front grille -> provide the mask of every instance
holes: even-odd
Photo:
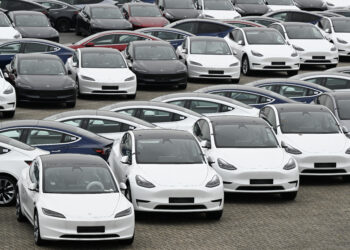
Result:
[[[281,186],[240,186],[235,190],[246,191],[270,191],[283,190],[285,189]]]
[[[231,78],[231,76],[229,75],[200,75],[200,77],[216,78]]]
[[[329,60],[305,60],[305,63],[331,63],[331,61]]]
[[[111,90],[107,91],[101,90],[95,90],[93,91],[92,92],[92,93],[107,94],[115,93],[116,94],[126,94],[127,92],[128,91],[123,91]]]
[[[225,73],[224,72],[223,70],[210,70],[209,69],[208,74],[217,74],[221,75]]]
[[[342,169],[306,169],[308,170],[303,170],[302,173],[309,174],[339,174],[346,173],[346,170]]]
[[[315,163],[314,166],[316,168],[336,168],[336,163]]]
[[[52,91],[40,90],[22,89],[20,91],[21,94],[26,96],[39,98],[44,99],[49,99],[53,98],[56,99],[66,97],[70,97],[74,95],[75,94],[75,90],[74,89],[64,90],[50,90]]]
[[[81,235],[66,235],[68,234],[60,236],[60,238],[67,239],[83,239],[100,238],[116,238],[120,236],[117,234],[97,234]]]
[[[195,210],[206,209],[206,206],[202,205],[158,205],[154,208],[157,210]]]
[[[164,83],[168,84],[175,83],[182,83],[187,81],[187,73],[185,74],[163,74],[165,75],[159,74],[155,75],[151,74],[137,74],[137,78],[138,82],[142,82],[151,84],[154,83]]]
[[[325,59],[325,56],[312,56],[312,59],[315,59],[318,60],[316,59],[323,60]]]
[[[291,67],[289,66],[264,66],[264,69],[291,69]]]
[[[192,197],[178,197],[180,198],[174,197],[170,197],[169,199],[169,203],[194,203],[194,198]]]
[[[271,65],[274,66],[281,66],[285,65],[285,62],[271,62]]]
[[[119,86],[102,86],[102,90],[118,90],[119,88]]]
[[[104,233],[105,231],[105,227],[103,226],[78,226],[77,228],[77,232],[80,233]]]
[[[273,184],[273,179],[250,179],[250,184]]]

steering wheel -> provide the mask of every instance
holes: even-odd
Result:
[[[101,182],[97,181],[93,181],[89,183],[86,188],[89,191],[102,191],[104,190],[104,186]]]

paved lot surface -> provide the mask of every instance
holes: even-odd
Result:
[[[135,243],[129,249],[338,249],[350,249],[350,183],[343,182],[341,178],[302,178],[302,185],[297,198],[295,202],[286,202],[273,195],[226,195],[225,200],[225,208],[223,217],[220,222],[209,221],[201,214],[142,214],[137,216]],[[0,249],[35,249],[32,226],[28,223],[21,224],[16,221],[14,207],[0,208]],[[34,105],[17,108],[15,119],[40,119],[56,113],[66,111],[65,107]],[[67,242],[54,242],[42,249],[122,249],[127,247],[120,245],[116,242],[75,243]],[[111,98],[102,97],[96,98],[79,99],[75,109],[96,109],[118,101],[126,101],[122,98]],[[163,94],[175,92],[179,90],[151,88],[138,91],[136,100],[148,100]],[[253,77],[242,77],[241,84],[267,77],[287,77],[283,74],[270,74],[262,73]],[[186,92],[216,83],[216,81],[189,83]],[[61,43],[70,43],[81,39],[70,33],[66,33],[61,36]],[[321,70],[321,68],[315,67],[303,69],[307,71]],[[349,60],[339,65],[350,65]]]

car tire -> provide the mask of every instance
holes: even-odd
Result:
[[[3,111],[3,118],[13,118],[15,114],[15,111]]]
[[[250,65],[248,56],[246,55],[244,55],[242,61],[242,73],[247,76],[249,76],[251,73]]]
[[[206,218],[212,220],[220,220],[222,216],[223,212],[223,210],[219,210],[221,211],[207,212],[206,214]]]
[[[187,87],[187,83],[179,85],[178,84],[178,89],[183,90],[185,90]]]
[[[238,84],[240,82],[240,78],[236,79],[231,79],[231,83],[236,84]]]
[[[67,108],[74,108],[76,105],[76,101],[72,101],[74,102],[67,102],[66,105]]]
[[[62,18],[56,21],[56,26],[55,24],[56,29],[60,32],[68,32],[70,30],[71,24],[70,20],[65,18]]]
[[[136,97],[136,93],[134,94],[130,94],[126,95],[126,98],[129,99],[135,99]]]
[[[346,182],[350,182],[350,175],[346,175],[342,176],[343,181]]]
[[[10,206],[14,204],[16,200],[16,184],[17,182],[13,177],[5,175],[0,175],[0,206]]]
[[[337,67],[337,64],[329,64],[324,66],[326,67],[324,68],[329,69]]]
[[[39,218],[37,213],[35,210],[34,217],[34,240],[36,245],[38,246],[42,246],[46,243],[45,242],[41,237],[40,233],[40,229]]]
[[[125,194],[124,194],[127,199],[132,203],[132,197],[131,188],[129,182],[126,183],[127,189],[125,190]]]
[[[20,199],[19,193],[18,191],[18,187],[16,190],[16,218],[18,222],[24,222],[26,218],[25,217],[22,212],[21,204]]]
[[[286,200],[291,201],[295,200],[297,195],[297,191],[293,192],[289,192],[281,193],[280,195],[282,199]]]
[[[298,70],[294,70],[292,71],[287,71],[287,75],[290,76],[294,76],[298,74]]]
[[[132,245],[134,241],[134,236],[133,234],[132,238],[128,239],[120,240],[120,243],[124,245]]]

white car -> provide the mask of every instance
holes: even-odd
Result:
[[[268,122],[276,132],[278,138],[287,152],[291,154],[298,163],[299,171],[301,175],[334,176],[345,176],[344,179],[350,179],[350,141],[343,132],[339,123],[329,109],[324,106],[308,104],[278,104],[265,106],[261,111],[260,116]]]
[[[196,5],[200,12],[200,16],[203,18],[217,19],[220,20],[233,19],[241,17],[241,16],[235,9],[231,1],[229,0],[195,0]]]
[[[293,0],[268,0],[266,1],[265,1],[267,5],[271,10],[271,11],[286,10],[300,10],[295,4]]]
[[[152,129],[157,128],[156,126],[143,120],[123,114],[110,111],[94,110],[78,110],[74,111],[70,111],[61,113],[45,118],[44,120],[50,120],[57,121],[78,127],[82,128],[107,138],[115,140],[119,140],[126,130],[127,131],[137,129]]]
[[[188,78],[193,78],[225,79],[229,79],[234,83],[238,83],[240,79],[240,62],[233,54],[232,50],[225,40],[226,39],[215,37],[206,37],[201,36],[197,37],[186,37],[182,45],[177,48],[176,52],[179,58],[184,59],[187,66]]]
[[[3,107],[0,109],[0,113],[2,113],[3,118],[11,118],[15,115],[16,105],[16,95],[15,88],[7,81],[6,81],[2,72],[0,68],[0,107]]]
[[[68,59],[66,63],[66,68],[72,79],[76,81],[79,95],[89,94],[98,95],[125,95],[130,99],[134,99],[136,96],[137,82],[136,76],[128,67],[127,62],[122,54],[117,50],[109,48],[81,48],[76,51],[71,58]]]
[[[223,178],[224,188],[224,192],[247,193],[274,193],[281,194],[282,198],[294,200],[297,194],[299,186],[299,173],[296,161],[281,147],[272,129],[263,119],[255,117],[225,116],[218,116],[214,117],[205,117],[197,121],[193,129],[193,133],[200,143],[206,147],[204,151],[212,168]]]
[[[350,75],[348,74],[342,73],[330,72],[324,71],[326,72],[314,72],[299,74],[290,78],[292,80],[299,80],[320,85],[327,88],[335,91],[342,90],[349,90],[350,88]]]
[[[298,54],[292,46],[287,44],[285,40],[279,32],[270,28],[237,28],[228,34],[225,38],[228,43],[237,54],[236,57],[241,61],[242,73],[245,75],[249,75],[253,70],[276,71],[286,71],[290,75],[296,75],[300,67],[300,59]]]
[[[223,185],[221,177],[209,166],[198,143],[192,134],[186,131],[172,130],[133,130],[126,133],[121,140],[120,146],[113,149],[109,158],[109,162],[117,177],[119,182],[127,184],[126,195],[133,204],[136,211],[161,212],[202,212],[206,213],[207,217],[213,219],[220,219],[223,211],[224,197]]]
[[[12,204],[15,202],[16,192],[17,194],[16,184],[20,176],[22,170],[28,167],[35,158],[40,155],[49,154],[49,152],[36,148],[30,146],[9,137],[0,135],[0,197],[0,206],[7,206]]]
[[[335,8],[350,7],[350,2],[347,0],[327,0],[327,7],[330,8]]]
[[[6,15],[6,14],[0,11],[0,40],[15,39],[21,39],[22,37],[20,33],[12,26],[11,22]]]
[[[344,17],[323,17],[318,23],[319,28],[323,31],[323,33],[328,40],[333,43],[336,48],[337,48],[339,56],[350,56],[350,18]]]
[[[191,131],[193,125],[201,116],[201,115],[188,109],[173,104],[153,102],[154,101],[131,101],[127,102],[121,102],[106,106],[99,110],[111,111],[132,116],[145,121],[153,124],[162,128],[182,130]]]
[[[161,102],[173,104],[189,109],[197,113],[205,115],[229,115],[252,116],[258,116],[259,110],[243,103],[224,96],[208,94],[206,93],[183,93],[179,94],[171,94],[158,97],[150,100],[156,102]]]
[[[37,157],[29,167],[24,169],[18,182],[18,193],[16,199],[16,214],[18,222],[23,222],[26,218],[34,227],[34,240],[37,245],[43,245],[48,240],[94,241],[99,240],[120,240],[127,244],[132,244],[134,237],[135,219],[133,206],[122,193],[107,163],[99,157],[89,155],[67,154],[60,154]]]
[[[293,22],[288,22],[284,23],[276,23],[271,25],[270,28],[273,28],[280,32],[287,42],[291,44],[298,53],[300,57],[300,64],[323,65],[327,68],[332,68],[337,66],[339,60],[338,51],[336,47],[323,36],[319,29],[312,24],[307,23]]]

